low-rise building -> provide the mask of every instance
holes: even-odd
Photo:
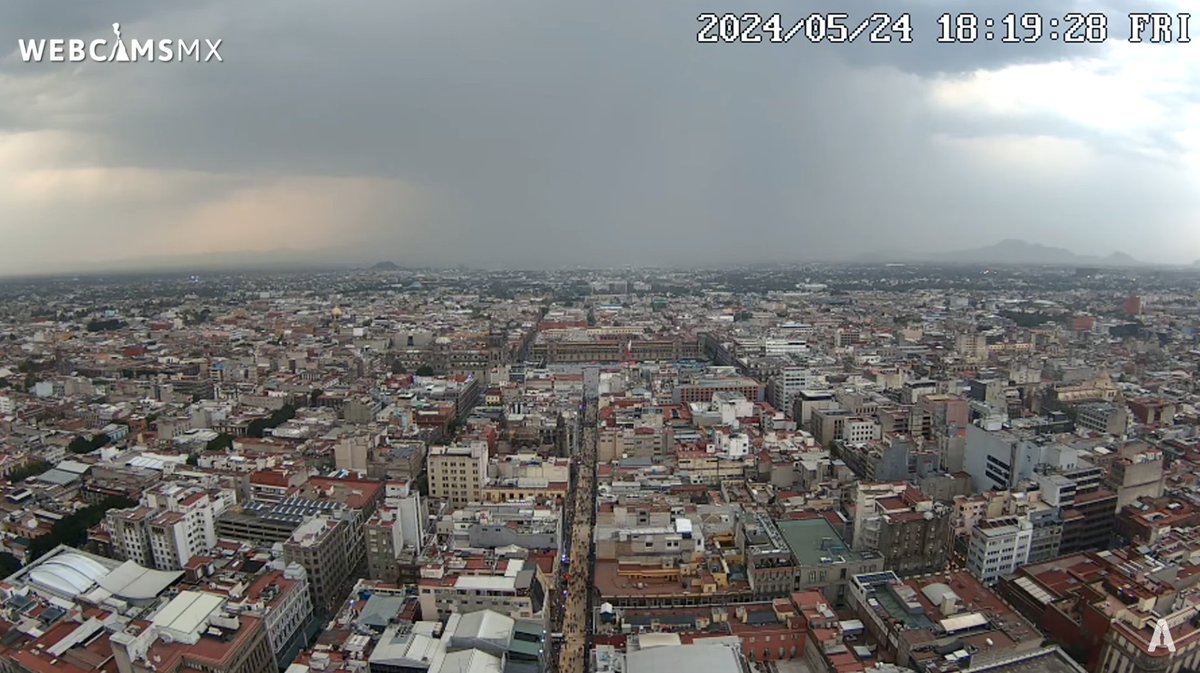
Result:
[[[422,566],[418,588],[423,619],[444,618],[454,613],[467,613],[483,610],[493,610],[516,619],[533,619],[541,617],[546,598],[546,580],[537,564],[518,558],[480,557],[451,557],[437,560]]]

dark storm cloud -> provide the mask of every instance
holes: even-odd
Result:
[[[803,259],[852,255],[866,247],[964,246],[1019,234],[1056,244],[1069,243],[1080,220],[1092,222],[1093,246],[1123,247],[1119,223],[1093,225],[1107,212],[1125,212],[1131,169],[1104,158],[1079,175],[1034,175],[978,159],[995,136],[1052,136],[1115,149],[1103,133],[1048,113],[1007,116],[930,104],[929,85],[961,73],[1092,55],[1083,45],[938,45],[936,19],[946,3],[844,3],[660,2],[551,3],[530,0],[437,2],[268,0],[248,3],[87,3],[66,12],[42,2],[17,2],[0,35],[6,45],[20,36],[98,36],[119,19],[132,36],[221,37],[224,64],[32,66],[7,62],[0,68],[0,87],[37,96],[36,105],[0,102],[0,127],[83,133],[99,149],[91,160],[109,167],[204,174],[176,198],[191,205],[235,182],[288,177],[391,181],[423,195],[418,216],[384,206],[328,224],[336,254],[349,258],[486,264],[667,263]],[[860,16],[874,10],[914,13],[914,44],[833,46],[696,44],[699,12],[783,12],[788,17],[835,9]],[[1167,166],[1138,185],[1138,200],[1149,195],[1162,204],[1157,227],[1167,227],[1189,181]],[[103,227],[108,216],[136,228],[136,203],[91,208],[93,226]],[[32,212],[58,232],[70,231],[63,214],[50,205]],[[1005,2],[971,3],[976,13],[1024,11]],[[1030,143],[1028,152],[1056,152],[1060,145]],[[1177,141],[1166,131],[1150,137],[1154,146]]]

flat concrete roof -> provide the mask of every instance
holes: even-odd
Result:
[[[803,565],[820,565],[822,558],[843,556],[848,560],[860,560],[862,555],[850,549],[850,544],[841,538],[830,523],[823,516],[810,519],[776,521],[776,525],[796,560]],[[835,550],[829,548],[841,546]],[[824,541],[826,546],[822,547]]]
[[[692,673],[741,673],[742,669],[740,658],[733,648],[723,644],[670,645],[662,644],[626,654],[626,673],[658,673],[662,671],[688,671]]]

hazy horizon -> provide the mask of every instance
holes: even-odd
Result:
[[[937,44],[937,14],[968,9],[925,0],[854,3],[637,3],[626,0],[568,6],[543,0],[441,3],[364,0],[344,3],[202,0],[182,6],[142,0],[101,0],[64,7],[35,0],[13,0],[0,38],[0,275],[87,273],[224,256],[249,264],[287,258],[296,264],[509,267],[697,266],[851,260],[864,253],[946,253],[1018,239],[1100,258],[1119,251],[1149,263],[1190,265],[1200,254],[1200,54],[1193,45],[1128,44],[1127,9],[1117,2],[1069,2],[1054,11],[1106,12],[1110,38],[1103,44]],[[786,21],[816,11],[913,13],[912,44],[696,44],[699,12],[782,12]],[[19,38],[111,38],[115,21],[129,38],[212,38],[221,40],[222,63],[23,63],[16,52]],[[990,0],[968,8],[981,16],[1046,8]],[[1187,11],[1183,0],[1163,0],[1156,11]]]

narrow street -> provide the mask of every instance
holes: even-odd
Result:
[[[594,402],[587,402],[583,413],[581,441],[575,459],[575,482],[571,497],[564,506],[568,520],[564,525],[569,527],[569,539],[563,543],[567,550],[560,560],[564,567],[560,568],[556,602],[561,613],[561,628],[562,638],[551,651],[551,660],[557,653],[557,672],[562,673],[585,673],[590,642],[592,582],[592,535],[596,505],[596,477],[597,409]]]

